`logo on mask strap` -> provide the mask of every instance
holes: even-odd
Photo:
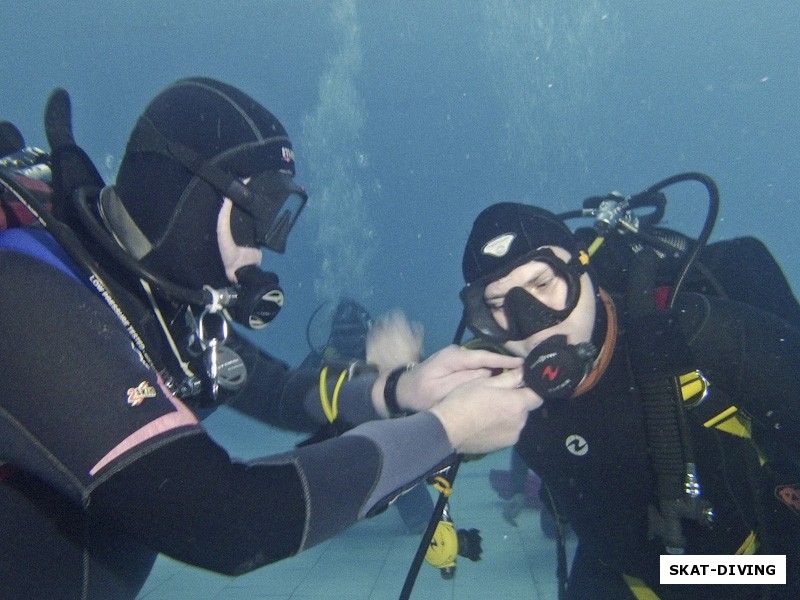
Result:
[[[499,258],[506,255],[512,243],[516,236],[512,233],[506,233],[491,240],[484,245],[482,251],[483,254]]]
[[[286,162],[293,162],[294,160],[294,154],[292,149],[287,147],[282,147],[281,149],[282,155],[282,159]]]

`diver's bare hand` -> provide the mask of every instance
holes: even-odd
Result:
[[[513,445],[517,440],[530,411],[541,406],[543,400],[529,388],[523,386],[521,369],[514,369],[496,376],[474,379],[455,388],[439,403],[430,409],[441,421],[453,446],[459,454],[482,454]]]
[[[398,382],[397,393],[399,406],[415,411],[427,409],[440,401],[458,386],[471,381],[489,378],[498,371],[521,367],[522,359],[499,354],[485,350],[466,350],[454,345],[450,345],[437,352],[422,363],[403,375]]]
[[[522,364],[522,359],[518,357],[508,356],[484,350],[466,350],[453,344],[440,350],[418,365],[401,375],[396,385],[396,395],[399,407],[407,411],[418,412],[429,408],[439,402],[453,390],[462,384],[472,381],[489,378],[501,370],[519,368]],[[378,412],[386,416],[388,413],[383,402],[383,392],[387,374],[382,374],[377,381],[373,390],[373,401]]]

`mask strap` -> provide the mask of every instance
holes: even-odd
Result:
[[[136,125],[140,135],[140,143],[137,150],[145,152],[150,151],[171,158],[213,187],[224,196],[230,199],[236,206],[249,213],[249,209],[255,200],[256,196],[251,190],[236,177],[205,159],[199,153],[181,144],[169,140],[160,132],[149,118],[141,117]],[[288,141],[287,136],[276,136],[259,141],[259,144],[264,145],[277,141]]]

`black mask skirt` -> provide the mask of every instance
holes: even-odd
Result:
[[[538,332],[559,324],[569,316],[577,305],[580,295],[580,277],[585,269],[576,258],[567,263],[560,259],[548,248],[540,248],[520,258],[502,271],[480,279],[468,285],[461,291],[460,296],[464,306],[467,326],[476,336],[499,343],[522,340]],[[491,307],[485,302],[485,289],[488,284],[505,276],[518,267],[532,261],[539,261],[548,264],[556,274],[567,282],[567,297],[564,309],[558,310],[550,308],[520,287],[512,288],[505,297],[504,308],[509,326],[507,330],[500,327],[493,316]]]

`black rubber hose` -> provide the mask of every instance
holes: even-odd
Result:
[[[408,600],[413,589],[418,573],[426,554],[431,541],[435,533],[441,519],[443,512],[448,501],[448,496],[441,492],[435,506],[430,520],[421,540],[404,583],[398,600]],[[458,455],[453,463],[448,469],[445,477],[451,489],[461,462],[461,456]]]
[[[448,501],[448,495],[440,493],[425,532],[424,532],[401,591],[399,600],[408,600],[413,589],[418,573]],[[457,455],[453,463],[448,469],[445,476],[451,490],[461,462],[461,455]],[[466,315],[464,311],[454,336],[454,344],[460,344],[466,329]]]
[[[716,222],[719,209],[720,198],[718,189],[714,181],[707,175],[697,172],[688,172],[675,175],[659,182],[647,189],[644,193],[650,193],[659,191],[676,183],[693,180],[700,182],[706,187],[709,197],[709,208],[704,225],[697,240],[689,254],[673,288],[669,304],[670,309],[674,304],[675,298],[683,285],[688,274],[711,235],[714,226]]]
[[[97,220],[88,203],[88,195],[90,191],[83,185],[73,193],[72,201],[82,225],[86,227],[94,240],[98,242],[111,258],[138,277],[147,281],[164,295],[173,300],[201,306],[207,303],[210,299],[206,292],[201,290],[192,290],[175,284],[146,270],[129,254],[119,246]]]

